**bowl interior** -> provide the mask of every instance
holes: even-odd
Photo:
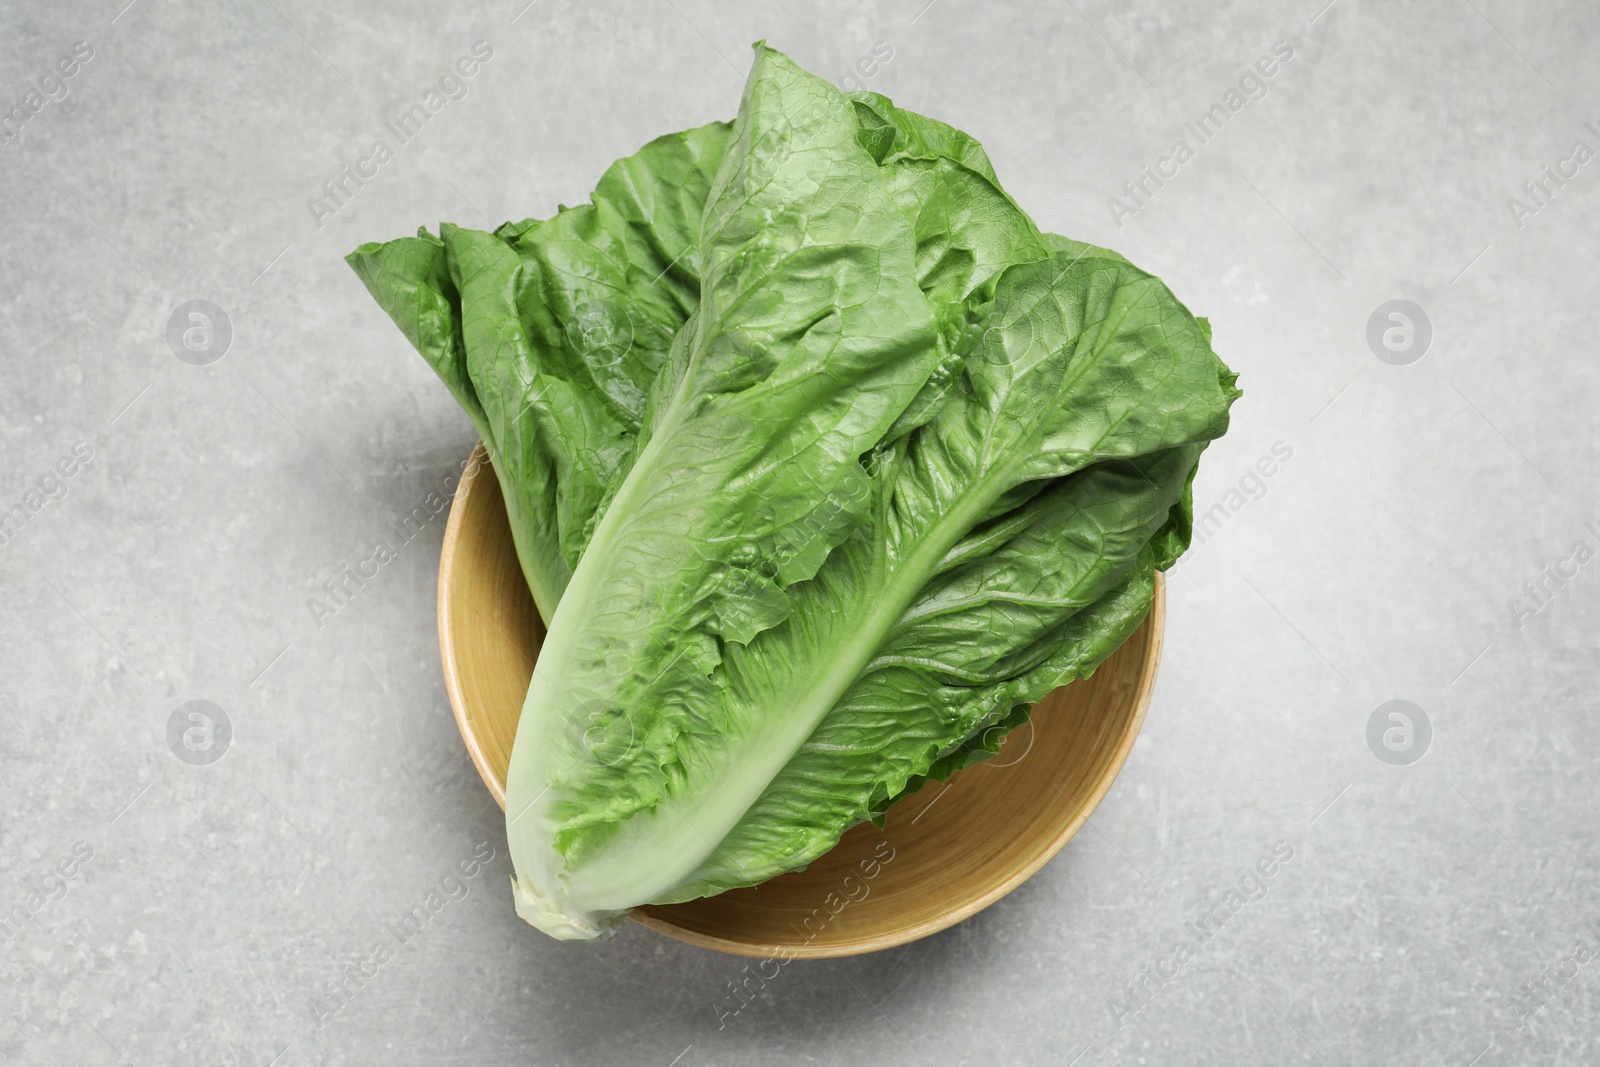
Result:
[[[906,943],[962,921],[1012,890],[1051,858],[1087,819],[1120,769],[1143,721],[1158,664],[1164,613],[1164,582],[1158,573],[1153,608],[1139,630],[1089,678],[1056,690],[1036,705],[1031,723],[1012,732],[996,757],[903,799],[889,811],[884,830],[866,823],[849,831],[835,848],[806,868],[756,886],[682,904],[642,906],[632,916],[648,927],[698,945],[752,957],[813,958],[852,955]],[[518,563],[499,486],[479,445],[466,469],[452,508],[442,551],[438,602],[441,651],[449,694],[463,738],[487,787],[503,807],[505,777],[521,707],[544,632]]]

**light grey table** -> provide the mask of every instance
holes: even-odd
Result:
[[[47,8],[10,2],[0,18],[0,108],[28,113],[1,147],[0,350],[3,354],[0,716],[0,1062],[33,1064],[1072,1064],[1591,1064],[1600,1061],[1595,621],[1600,605],[1595,299],[1600,91],[1594,4],[1269,2],[887,3],[362,4],[65,0]],[[582,201],[606,164],[659,133],[731,115],[757,37],[839,82],[848,77],[982,138],[1008,187],[1044,226],[1123,250],[1206,316],[1246,391],[1230,435],[1206,455],[1195,493],[1205,533],[1171,579],[1166,658],[1146,727],[1123,774],[1085,831],[1025,887],[974,919],[910,947],[864,958],[792,965],[738,1016],[723,1016],[742,963],[632,927],[605,945],[552,943],[512,914],[501,823],[458,741],[441,682],[432,607],[442,515],[337,612],[314,610],[331,581],[449,476],[473,443],[467,420],[340,260],[355,244],[447,220],[480,227]],[[408,138],[388,126],[472,57]]]

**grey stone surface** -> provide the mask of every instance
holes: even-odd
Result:
[[[1600,162],[1586,162],[1541,205],[1520,190],[1583,143],[1600,150],[1595,5],[1474,0],[1260,2],[896,3],[358,3],[8,2],[0,16],[0,111],[15,107],[81,41],[94,51],[0,150],[1,508],[43,502],[0,546],[0,909],[24,909],[0,949],[0,1062],[35,1064],[1061,1064],[1586,1064],[1600,1062],[1597,794],[1596,651],[1600,564],[1585,562],[1534,611],[1523,586],[1599,538],[1595,280]],[[441,682],[433,614],[440,518],[346,607],[317,624],[307,600],[449,474],[473,442],[467,420],[340,260],[353,245],[445,220],[480,226],[582,200],[607,162],[660,133],[732,114],[756,37],[837,80],[880,41],[894,52],[866,84],[978,135],[1010,189],[1044,226],[1123,250],[1205,315],[1246,390],[1231,434],[1208,453],[1195,491],[1205,534],[1172,576],[1166,658],[1143,738],[1091,825],[1029,884],[974,919],[910,947],[864,958],[792,965],[738,1016],[718,1021],[740,962],[631,927],[606,945],[555,944],[516,920],[500,821],[458,741]],[[1423,308],[1433,336],[1420,360],[1384,361],[1368,345],[1369,316],[1393,299]],[[1432,727],[1429,751],[1409,764],[1378,758],[1368,719],[1391,699],[1421,707]],[[482,40],[494,55],[408,144],[384,128]],[[1281,40],[1294,54],[1206,144],[1185,131]],[[194,299],[218,305],[232,327],[226,352],[169,344],[169,317]],[[384,137],[396,154],[336,212],[316,220],[307,202]],[[437,890],[456,898],[388,961],[367,962],[399,916]],[[1125,213],[1107,202],[1187,135],[1194,155]],[[1253,899],[1205,943],[1174,957],[1191,924],[1242,883]],[[184,759],[209,743],[189,701],[212,701],[232,727],[220,760]],[[311,1001],[348,975],[349,1003],[319,1024]],[[1244,876],[1281,841],[1294,855],[1258,886]],[[1131,1012],[1125,989],[1148,968],[1170,971]],[[494,855],[471,879],[441,882],[479,847]],[[1270,478],[1249,473],[1279,448]]]

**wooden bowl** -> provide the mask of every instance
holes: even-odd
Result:
[[[1009,735],[998,755],[953,777],[947,785],[935,782],[891,807],[884,831],[866,823],[847,832],[835,848],[806,868],[756,886],[676,905],[639,907],[631,914],[639,923],[685,942],[739,955],[782,959],[838,957],[880,950],[928,936],[973,915],[1013,890],[1051,859],[1086,821],[1123,765],[1145,715],[1158,665],[1164,621],[1164,582],[1158,573],[1152,610],[1140,628],[1091,677],[1051,692],[1035,707],[1032,722]],[[438,591],[438,621],[445,678],[458,726],[483,780],[503,809],[506,770],[532,668],[545,633],[518,563],[499,485],[479,443],[456,492],[443,544]]]

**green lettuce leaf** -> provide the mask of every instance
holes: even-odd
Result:
[[[759,881],[810,861],[916,781],[1014,710],[1094,668],[1136,628],[1148,609],[1156,563],[1166,558],[1166,539],[1187,527],[1183,498],[1202,446],[1225,431],[1234,378],[1211,353],[1200,326],[1160,283],[1119,258],[1059,253],[1047,261],[1010,268],[1000,279],[982,344],[967,361],[957,393],[933,421],[878,457],[874,520],[837,551],[817,578],[795,593],[795,609],[785,624],[727,658],[728,689],[752,718],[777,707],[795,724],[781,748],[766,738],[743,758],[769,760],[770,782],[692,876],[659,900],[677,901]]]
[[[698,303],[698,235],[705,199],[732,127],[718,123],[660,138],[608,169],[587,205],[562,211],[549,220],[508,224],[491,233],[443,224],[438,238],[422,230],[417,237],[362,245],[347,258],[366,286],[471,415],[502,486],[517,550],[538,609],[550,620],[595,523],[599,507],[630,461],[647,400],[670,345]]]
[[[684,784],[730,768],[721,739],[748,733],[752,724],[722,714],[717,668],[724,652],[781,623],[791,609],[785,588],[812,577],[830,553],[867,516],[873,489],[862,461],[919,393],[945,353],[930,302],[916,283],[914,230],[893,197],[888,176],[857,142],[854,107],[840,93],[775,52],[759,48],[740,112],[701,219],[701,302],[677,338],[653,392],[633,465],[610,502],[552,620],[525,702],[507,782],[508,835],[517,870],[518,913],[546,930],[592,937],[609,912],[642,902],[695,867],[702,835],[729,817],[723,797]],[[623,733],[637,741],[613,760],[592,759],[595,739]]]

